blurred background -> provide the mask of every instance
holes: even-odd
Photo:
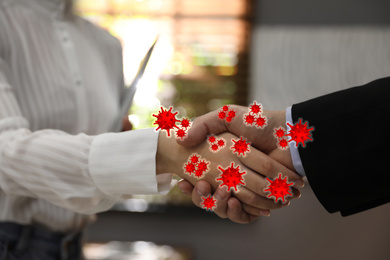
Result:
[[[143,57],[158,35],[159,40],[143,78],[139,85],[129,117],[135,128],[153,127],[154,119],[151,115],[159,110],[159,106],[173,106],[181,116],[192,118],[231,103],[247,105],[255,100],[262,103],[266,109],[283,109],[292,104],[337,90],[364,84],[370,81],[390,74],[390,2],[385,0],[327,0],[121,0],[76,0],[76,10],[79,15],[106,29],[122,41],[125,80],[127,85],[131,84]],[[99,214],[97,222],[90,226],[86,233],[85,252],[87,259],[148,259],[229,259],[390,259],[390,205],[384,205],[368,211],[344,218],[338,214],[329,214],[322,207],[307,184],[302,193],[302,198],[293,202],[291,206],[271,213],[271,218],[261,218],[250,225],[241,225],[220,219],[213,214],[193,206],[191,200],[182,195],[175,187],[168,196],[136,196],[115,206],[111,211]],[[367,180],[367,187],[356,187],[357,192],[369,192],[371,188]],[[330,178],[338,178],[330,173]]]

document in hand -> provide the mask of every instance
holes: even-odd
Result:
[[[135,94],[137,89],[137,85],[139,81],[142,77],[145,71],[147,65],[152,53],[155,46],[158,40],[158,38],[156,38],[156,39],[150,48],[141,62],[137,73],[132,83],[128,88],[124,95],[121,97],[120,106],[120,112],[112,127],[112,131],[117,132],[121,130],[120,128],[121,124],[120,123],[123,117],[126,116],[132,104],[133,100]]]

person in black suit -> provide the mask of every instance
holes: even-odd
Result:
[[[218,119],[216,111],[197,118],[191,128],[187,139],[177,142],[188,147],[194,145],[205,139],[208,134],[229,131],[239,136],[245,136],[251,141],[252,145],[301,175],[306,175],[312,189],[320,202],[328,212],[332,213],[340,211],[342,216],[347,216],[390,202],[390,177],[388,164],[390,157],[390,139],[387,132],[390,128],[390,77],[376,80],[365,85],[336,92],[309,100],[292,106],[285,111],[264,111],[263,113],[267,118],[267,126],[263,129],[251,127],[243,127],[243,123],[240,119],[228,124]],[[286,124],[286,115],[291,117],[294,124],[301,118],[316,129],[312,132],[313,141],[306,144],[306,147],[290,145],[290,149],[282,150],[277,147],[273,133],[274,129]],[[243,219],[244,214],[255,214],[249,208],[243,210],[241,202],[222,189],[217,189],[215,193],[225,193],[215,213],[223,218],[230,218],[233,222],[246,223]],[[212,192],[210,185],[206,182],[199,182],[195,188],[186,181],[181,181],[179,186],[185,194],[191,195],[195,204],[199,205],[201,200],[199,194]],[[238,119],[248,112],[248,108],[239,106],[230,106],[237,111]]]

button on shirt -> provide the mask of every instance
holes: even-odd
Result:
[[[83,19],[66,13],[68,1],[44,0],[0,0],[0,221],[10,221],[22,224],[37,224],[45,226],[55,231],[66,231],[82,229],[92,218],[90,214],[107,210],[122,197],[134,194],[158,194],[165,193],[170,190],[171,174],[155,176],[155,159],[158,135],[154,129],[139,130],[121,133],[106,133],[117,128],[122,94],[127,90],[124,85],[122,63],[122,49],[119,41],[108,33]]]

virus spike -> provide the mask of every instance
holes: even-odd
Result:
[[[185,130],[180,128],[181,129],[176,130],[176,137],[181,139],[183,140],[184,138],[184,136],[185,138],[187,134]]]
[[[225,146],[226,142],[223,138],[221,138],[217,141],[217,145],[221,148],[223,148]]]
[[[216,142],[216,137],[213,135],[212,135],[208,137],[208,142],[211,143],[211,144]]]
[[[220,165],[218,168],[222,173],[218,179],[215,180],[218,181],[222,181],[222,184],[220,184],[221,187],[225,185],[226,185],[228,190],[232,188],[234,188],[236,192],[237,190],[237,186],[241,184],[241,185],[245,185],[242,175],[246,174],[246,172],[240,172],[240,169],[238,165],[237,168],[234,168],[234,164],[233,162],[229,168],[223,169]]]
[[[190,122],[188,118],[183,118],[185,119],[182,119],[180,124],[182,127],[186,129],[187,128],[190,126]]]
[[[170,130],[174,128],[179,128],[176,126],[176,122],[180,122],[181,121],[176,119],[176,114],[178,114],[178,112],[172,113],[172,107],[169,108],[169,110],[165,110],[162,106],[161,108],[160,106],[161,110],[157,115],[154,114],[152,115],[158,119],[153,123],[158,125],[156,131],[160,129],[162,130],[166,130],[167,132],[168,138],[170,135]]]
[[[244,123],[247,125],[253,125],[255,121],[256,120],[254,116],[250,114],[246,114],[245,116],[244,114]]]
[[[256,119],[255,123],[256,127],[258,127],[262,128],[266,126],[267,124],[267,118],[265,117],[260,116]]]
[[[296,125],[291,125],[291,124],[287,122],[287,125],[291,128],[288,134],[286,134],[292,138],[288,142],[294,141],[296,142],[296,146],[297,148],[300,143],[304,148],[306,146],[306,142],[310,141],[314,141],[313,140],[310,132],[314,130],[314,127],[308,128],[308,124],[307,120],[303,125],[302,123],[302,119],[300,118],[298,123],[294,124]]]
[[[218,117],[222,120],[225,119],[226,115],[226,112],[225,111],[221,111],[218,113]]]
[[[279,139],[278,144],[277,144],[280,149],[285,150],[290,146],[288,146],[288,142],[287,140],[283,138],[284,139]]]
[[[234,142],[234,145],[230,148],[234,150],[233,153],[237,153],[238,155],[242,154],[242,156],[245,156],[247,152],[251,151],[250,150],[249,148],[250,142],[247,142],[247,139],[243,139],[243,137],[242,137],[238,140],[236,140],[232,139],[232,142]]]
[[[274,132],[275,130],[274,135],[274,136],[279,139],[283,138],[286,134],[286,132],[284,128],[281,127],[277,129],[275,127]]]
[[[261,112],[261,104],[256,104],[256,100],[251,106],[250,104],[250,112],[254,113],[255,114],[260,114]]]
[[[280,198],[284,203],[286,195],[287,196],[292,196],[292,191],[290,187],[294,184],[293,182],[289,183],[288,184],[288,179],[286,175],[286,177],[282,179],[282,175],[280,172],[277,179],[273,180],[269,179],[271,178],[266,178],[269,183],[269,184],[265,190],[264,188],[264,192],[270,192],[270,193],[267,197],[269,198],[274,197],[275,202],[277,202]]]
[[[212,197],[211,196],[210,194],[206,199],[206,197],[202,197],[202,202],[201,204],[204,209],[213,211],[216,206],[216,202],[217,200]]]

